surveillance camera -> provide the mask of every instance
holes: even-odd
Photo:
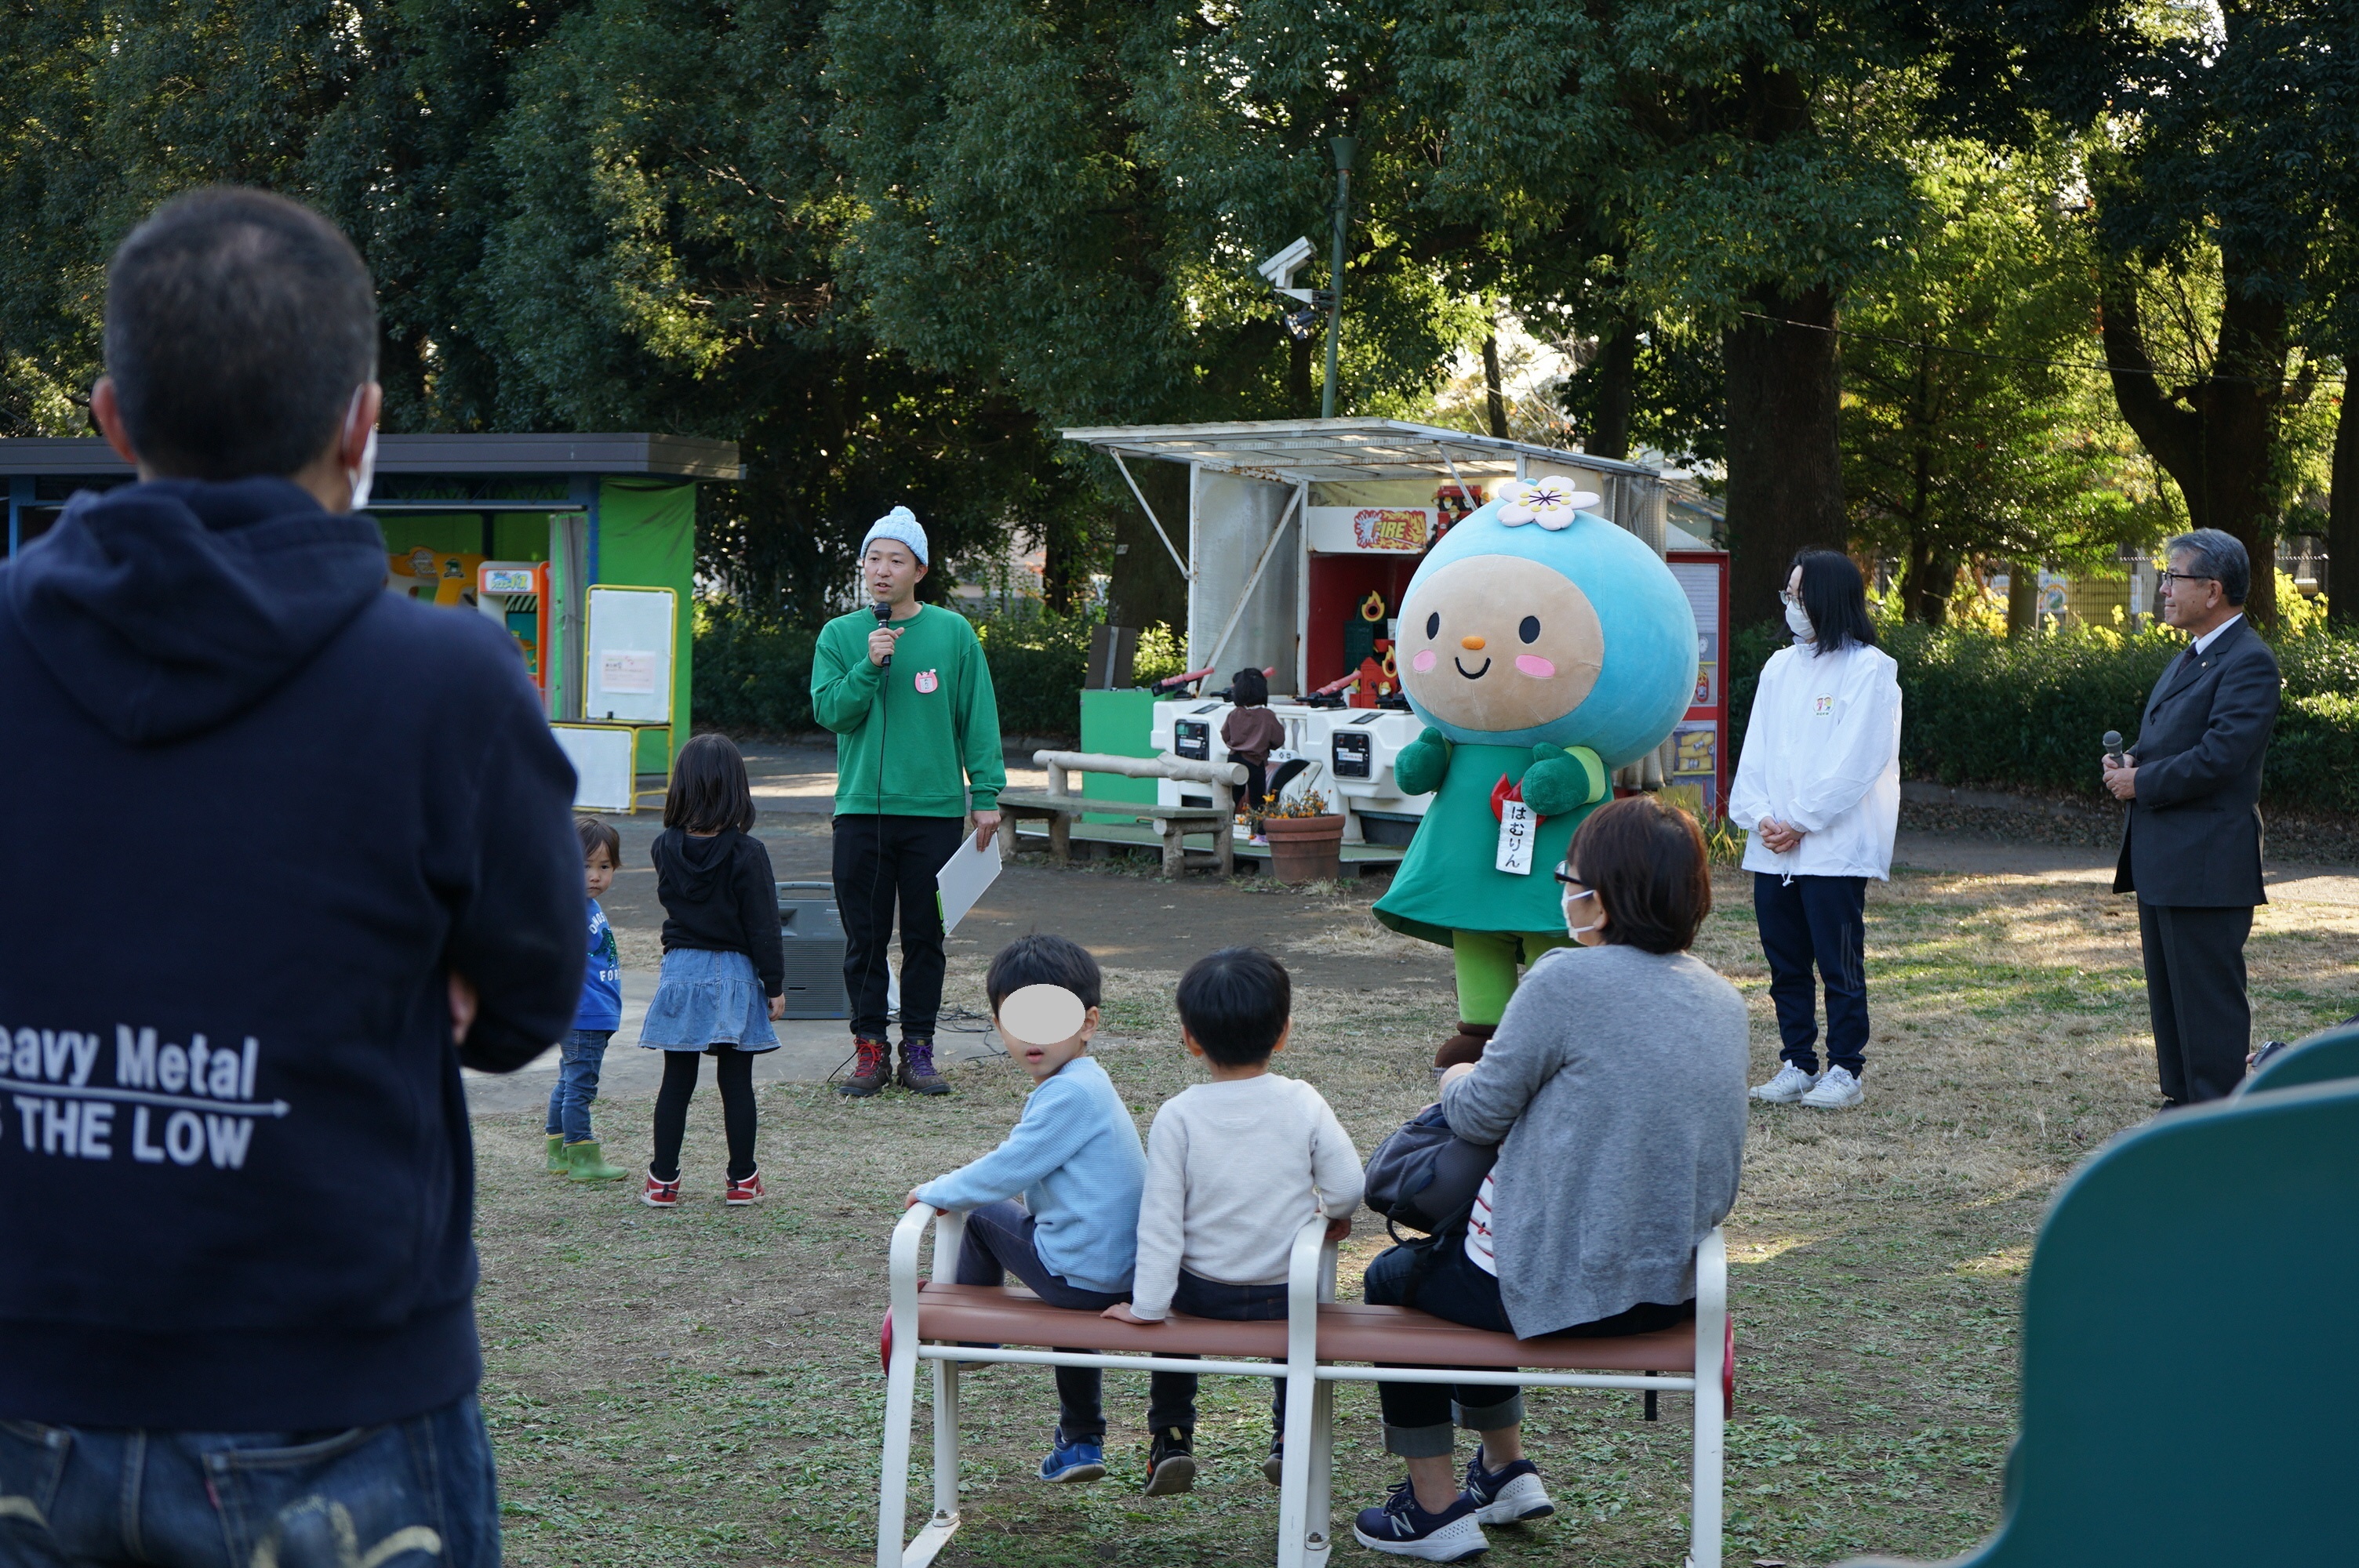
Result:
[[[1312,254],[1308,238],[1299,237],[1279,252],[1260,263],[1257,269],[1277,293],[1308,304],[1311,302],[1310,291],[1293,288],[1292,284],[1295,274],[1307,265]]]

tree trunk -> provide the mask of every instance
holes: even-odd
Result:
[[[2010,639],[2032,635],[2038,628],[2038,581],[2039,563],[2031,559],[2010,562],[2006,630]]]
[[[2359,419],[2354,416],[2354,388],[2346,382],[2332,453],[2328,531],[2328,578],[2325,585],[2330,622],[2344,628],[2359,626]],[[2345,357],[2346,369],[2353,357]]]
[[[1041,526],[1041,543],[1043,551],[1042,600],[1045,607],[1060,615],[1071,613],[1087,578],[1089,529],[1084,518],[1061,506],[1051,512]]]
[[[1184,635],[1188,618],[1188,584],[1118,471],[1108,475],[1113,492],[1115,548],[1108,590],[1108,620],[1115,624],[1143,630],[1161,623]],[[1188,467],[1184,464],[1153,460],[1129,459],[1127,469],[1183,557],[1188,546]]]
[[[1483,345],[1488,427],[1491,435],[1501,439],[1509,438],[1509,429],[1503,391],[1502,376],[1495,332],[1486,333]]]
[[[1845,535],[1838,426],[1840,379],[1833,293],[1822,287],[1789,299],[1767,287],[1755,296],[1754,308],[1775,321],[1746,319],[1723,335],[1727,396],[1727,522],[1732,548],[1731,624],[1750,625],[1779,619],[1779,597],[1796,553],[1810,547],[1843,548]]]
[[[1936,627],[1945,624],[1960,564],[1956,553],[1940,549],[1924,535],[1912,535],[1908,546],[1900,586],[1904,620]]]
[[[1595,432],[1584,439],[1585,449],[1595,456],[1625,460],[1629,453],[1636,336],[1636,324],[1618,316],[1611,320],[1601,337],[1600,354],[1595,372],[1599,378]]]
[[[2262,630],[2276,623],[2276,404],[2281,399],[2288,349],[2287,316],[2283,303],[2240,291],[2234,258],[2223,258],[2229,281],[2211,373],[2175,392],[2163,389],[2147,353],[2134,280],[2121,269],[2109,272],[2100,296],[2103,339],[2118,408],[2143,444],[2180,486],[2194,527],[2217,527],[2238,538],[2251,557],[2252,579],[2245,613]]]

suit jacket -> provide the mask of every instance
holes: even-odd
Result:
[[[2160,905],[2211,907],[2248,906],[2267,903],[2262,879],[2262,821],[2257,804],[2265,753],[2279,706],[2280,675],[2272,652],[2246,621],[2239,620],[2218,637],[2201,655],[2175,658],[2149,697],[2132,752],[2136,764],[2136,795],[2126,816],[2114,891],[2136,892],[2144,903]]]

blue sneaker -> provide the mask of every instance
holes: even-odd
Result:
[[[1382,1552],[1434,1562],[1456,1562],[1480,1555],[1488,1549],[1478,1518],[1478,1504],[1462,1493],[1440,1513],[1429,1513],[1417,1504],[1411,1485],[1405,1481],[1393,1487],[1383,1506],[1361,1510],[1356,1518],[1354,1534],[1360,1544]]]
[[[1462,1494],[1477,1505],[1479,1523],[1503,1525],[1547,1518],[1555,1512],[1554,1507],[1545,1491],[1535,1465],[1527,1459],[1519,1459],[1495,1472],[1486,1469],[1484,1453],[1479,1446],[1467,1469]]]
[[[1059,1483],[1084,1483],[1103,1478],[1106,1474],[1101,1438],[1090,1437],[1068,1441],[1060,1428],[1052,1433],[1052,1449],[1040,1464],[1038,1475],[1044,1480]]]

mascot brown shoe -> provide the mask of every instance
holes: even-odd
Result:
[[[1438,1072],[1455,1065],[1478,1061],[1497,1026],[1460,1021],[1457,1024],[1457,1032],[1438,1049],[1434,1060],[1434,1068]]]

